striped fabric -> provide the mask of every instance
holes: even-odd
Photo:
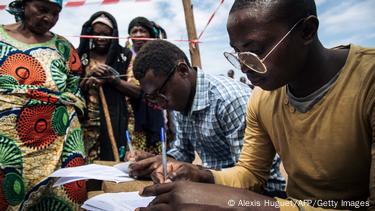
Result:
[[[176,127],[176,139],[171,145],[168,155],[173,157],[177,160],[191,163],[195,157],[195,150],[199,155],[204,167],[212,169],[219,169],[231,167],[235,165],[239,158],[243,143],[246,113],[246,107],[251,90],[247,85],[224,76],[214,76],[198,71],[197,78],[196,92],[189,114],[183,114],[179,112],[174,112],[174,116]],[[273,163],[265,189],[268,193],[285,191],[285,180],[282,176],[279,170],[280,162],[280,158],[276,156]]]

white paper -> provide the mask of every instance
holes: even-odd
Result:
[[[91,211],[105,211],[105,210],[94,207],[90,205],[82,205],[81,207],[86,210]]]
[[[99,176],[124,176],[128,177],[129,175],[126,173],[116,168],[109,166],[100,165],[96,164],[88,164],[90,165],[85,165],[76,167],[62,168],[56,171],[49,176],[52,177],[92,177],[92,176],[97,174]]]
[[[55,187],[69,183],[81,180],[86,180],[85,178],[75,177],[63,177],[59,178],[54,184],[53,187]]]
[[[120,163],[113,166],[114,167],[118,169],[127,174],[129,173],[129,166],[130,162],[128,161],[129,162]]]
[[[94,164],[80,166],[79,167],[61,168],[53,173],[48,177],[60,177],[53,186],[57,186],[76,181],[81,180],[94,179],[98,180],[111,181],[119,183],[120,182],[132,181],[135,179],[130,178],[128,174],[114,167]]]
[[[107,193],[96,196],[86,201],[81,207],[85,209],[91,211],[110,211],[114,210],[119,211],[132,211],[139,207],[145,207],[156,197],[145,197],[139,196],[138,192],[121,192],[119,193]]]

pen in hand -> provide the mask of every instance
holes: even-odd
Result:
[[[126,136],[128,147],[130,153],[133,154],[134,152],[134,150],[132,146],[131,141],[130,135],[128,130],[126,130]],[[130,158],[129,162],[130,161],[134,161],[134,158]]]
[[[161,130],[161,134],[160,135],[161,139],[162,151],[162,157],[163,173],[164,179],[167,179],[167,162],[166,145],[166,136],[164,128],[162,126]]]

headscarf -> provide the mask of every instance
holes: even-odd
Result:
[[[93,26],[96,23],[101,23],[106,25],[112,29],[114,28],[114,27],[111,20],[108,17],[103,14],[101,15],[94,20],[91,25]]]
[[[149,21],[147,18],[143,17],[135,17],[130,23],[128,27],[128,34],[130,34],[131,29],[135,27],[136,26],[140,26],[146,29],[150,34],[151,38],[158,38],[159,33],[156,27],[155,28],[153,22]]]
[[[167,35],[165,30],[158,24],[153,21],[151,21],[151,22],[158,32],[158,36],[157,37],[161,39],[167,39]]]
[[[136,26],[140,26],[146,29],[149,33],[152,39],[153,38],[166,39],[167,37],[166,31],[159,25],[153,21],[149,21],[147,18],[141,17],[135,17],[130,23],[128,27],[128,33],[130,36],[130,32],[132,28]],[[125,44],[126,47],[132,50],[132,52],[135,56],[136,53],[133,47],[131,40],[128,40]]]
[[[15,0],[9,4],[7,11],[11,14],[15,16],[16,22],[22,21],[24,18],[24,3],[28,0]],[[63,2],[63,0],[45,0],[56,4],[61,8],[62,8]]]
[[[128,123],[128,106],[123,94],[117,90],[113,88],[108,84],[103,84],[102,87],[104,91],[106,99],[108,103],[108,108],[115,138],[118,147],[121,148],[126,143],[125,134]],[[132,55],[130,50],[120,46],[118,39],[111,39],[106,62],[104,63],[115,69],[120,74],[126,74]],[[82,28],[81,35],[93,35],[93,24],[96,22],[100,22],[109,26],[112,25],[112,37],[118,37],[118,26],[116,20],[109,12],[100,11],[95,13],[83,24]],[[114,160],[112,151],[108,137],[108,133],[103,110],[100,103],[100,119],[101,149],[100,160]],[[81,37],[78,51],[83,67],[88,66],[90,58],[90,39],[82,38]]]

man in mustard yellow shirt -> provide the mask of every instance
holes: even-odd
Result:
[[[347,209],[372,209],[375,204],[375,147],[373,143],[375,139],[375,49],[368,49],[353,45],[343,46],[332,49],[324,48],[317,35],[319,22],[317,17],[314,0],[236,0],[230,12],[227,25],[231,45],[237,53],[225,53],[226,58],[237,68],[241,69],[252,83],[259,87],[254,90],[248,105],[244,145],[238,162],[235,167],[221,171],[210,171],[184,164],[170,163],[168,180],[188,179],[192,181],[220,184],[236,188],[208,184],[185,182],[177,182],[148,187],[143,190],[142,195],[158,195],[146,210],[158,209],[163,210],[221,210],[234,209],[238,210],[305,209],[305,210],[326,208]],[[288,176],[287,192],[288,200],[268,198],[245,189],[256,191],[264,185],[274,156],[276,152],[280,155]]]

